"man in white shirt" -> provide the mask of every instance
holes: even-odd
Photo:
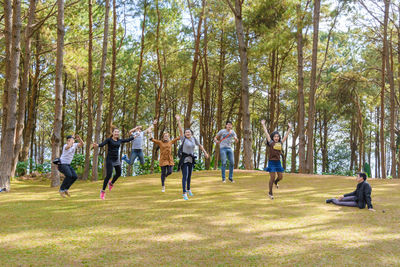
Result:
[[[60,163],[58,166],[58,170],[65,175],[65,177],[59,191],[62,198],[70,195],[68,191],[70,187],[78,178],[76,173],[74,169],[72,168],[71,163],[73,159],[75,153],[78,147],[82,147],[84,144],[82,140],[78,134],[74,137],[70,134],[67,138],[67,142],[64,146],[60,159]],[[75,143],[75,139],[76,137],[80,143]]]

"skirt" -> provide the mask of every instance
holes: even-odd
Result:
[[[268,167],[264,169],[265,171],[270,172],[284,172],[284,168],[282,167],[281,162],[280,160],[269,160],[268,163]]]

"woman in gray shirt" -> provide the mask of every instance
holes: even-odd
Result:
[[[196,145],[200,147],[204,154],[206,158],[210,158],[208,154],[203,147],[193,135],[192,129],[187,129],[183,130],[180,120],[180,116],[176,115],[177,120],[180,134],[181,146],[181,153],[179,165],[182,171],[182,177],[183,199],[188,201],[188,195],[193,197],[190,187],[191,177],[193,169],[195,162],[195,158],[194,153]]]

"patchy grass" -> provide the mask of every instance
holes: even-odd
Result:
[[[99,266],[104,265],[155,266],[224,266],[274,265],[297,266],[400,266],[400,233],[399,229],[400,207],[400,180],[370,180],[373,190],[373,203],[378,212],[336,206],[325,204],[326,198],[355,190],[355,181],[351,178],[328,176],[312,176],[285,174],[279,190],[275,190],[275,200],[266,199],[267,173],[259,172],[239,172],[235,174],[236,184],[221,184],[220,172],[214,171],[194,172],[192,180],[192,190],[196,196],[185,202],[181,198],[181,176],[177,172],[167,178],[167,193],[161,193],[160,178],[154,175],[120,178],[111,193],[107,192],[105,201],[99,200],[99,192],[102,182],[76,182],[71,189],[72,199],[61,199],[56,189],[50,188],[46,182],[34,181],[13,181],[12,192],[0,195],[0,261],[2,266]]]

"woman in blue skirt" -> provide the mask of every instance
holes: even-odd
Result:
[[[270,173],[269,190],[269,194],[268,194],[271,199],[274,199],[273,194],[273,185],[274,183],[278,189],[278,182],[282,180],[283,176],[284,168],[283,168],[280,160],[282,152],[282,147],[283,143],[287,140],[288,136],[291,132],[292,126],[290,123],[288,124],[289,128],[285,136],[284,136],[282,140],[280,134],[276,131],[270,134],[269,134],[265,124],[265,120],[262,120],[261,123],[264,129],[264,131],[267,137],[267,144],[269,148],[269,155],[268,166],[265,170]]]

